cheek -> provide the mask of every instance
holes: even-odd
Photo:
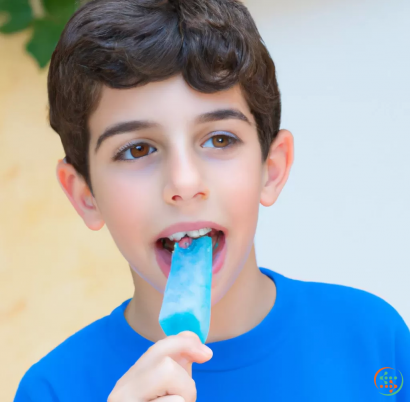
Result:
[[[226,215],[226,220],[230,226],[230,235],[228,241],[228,245],[229,269],[224,272],[220,282],[220,286],[215,292],[213,303],[217,303],[220,298],[230,288],[246,262],[252,247],[257,226],[260,200],[262,165],[259,158],[251,156],[248,158],[242,158],[230,169],[225,171],[223,182],[220,187],[221,196],[219,199],[222,206],[222,210]],[[260,156],[255,151],[252,155]]]
[[[223,211],[226,211],[229,215],[231,223],[235,225],[254,220],[259,210],[260,192],[260,181],[261,169],[256,160],[255,161],[248,159],[245,160],[241,159],[224,172],[220,186],[220,201],[223,206]]]
[[[152,180],[145,179],[144,177],[136,178],[127,177],[126,175],[121,177],[107,174],[104,178],[104,181],[100,181],[99,185],[96,192],[102,201],[98,205],[108,228],[113,236],[120,236],[135,240],[139,236],[143,233],[148,224],[148,218],[152,215],[148,212],[153,208],[152,201]]]

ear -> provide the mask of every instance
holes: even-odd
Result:
[[[94,230],[99,230],[103,227],[105,222],[103,220],[95,200],[91,193],[87,184],[82,176],[78,174],[74,167],[62,160],[59,159],[56,170],[57,178],[64,192],[79,215],[80,215],[89,229]]]
[[[263,177],[260,203],[266,207],[273,205],[275,203],[287,180],[289,175],[290,169],[293,163],[294,149],[293,135],[287,130],[280,130],[277,136],[271,145],[268,157],[263,166]]]

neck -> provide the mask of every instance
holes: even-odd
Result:
[[[237,337],[249,331],[260,323],[266,316],[273,306],[276,299],[276,288],[274,282],[260,271],[257,265],[254,246],[253,245],[249,256],[241,272],[224,297],[212,308],[210,328],[206,343],[210,343]],[[142,336],[154,342],[164,338],[165,334],[159,324],[158,319],[162,303],[163,295],[156,290],[136,273],[132,271],[135,289],[134,295],[125,311],[125,317],[131,327]]]

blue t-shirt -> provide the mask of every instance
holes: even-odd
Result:
[[[247,333],[231,339],[207,344],[213,351],[213,359],[203,364],[193,363],[192,373],[197,389],[197,402],[219,402],[258,401],[287,402],[291,401],[338,402],[391,401],[410,402],[410,330],[397,311],[384,300],[368,292],[346,286],[291,279],[268,269],[259,269],[276,283],[277,295],[274,306],[261,323]],[[105,402],[117,382],[153,343],[136,333],[125,320],[124,311],[130,300],[127,300],[108,315],[87,326],[67,339],[28,370],[20,382],[14,402]]]

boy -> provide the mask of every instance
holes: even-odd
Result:
[[[289,131],[280,129],[280,97],[273,63],[246,8],[236,0],[95,0],[81,7],[70,20],[52,57],[48,80],[51,126],[60,135],[67,157],[57,165],[57,177],[68,198],[89,229],[98,230],[106,223],[113,239],[130,266],[135,288],[134,296],[105,316],[73,335],[29,369],[19,384],[15,402],[88,401],[130,402],[255,401],[378,401],[388,395],[402,402],[410,400],[409,388],[403,383],[410,378],[410,334],[407,325],[393,307],[373,294],[345,286],[299,281],[257,266],[253,241],[257,223],[259,205],[272,206],[286,183],[293,160],[293,138]],[[211,324],[206,346],[190,331],[166,338],[157,320],[170,267],[170,256],[175,243],[168,238],[175,233],[192,231],[211,227],[214,247]]]

